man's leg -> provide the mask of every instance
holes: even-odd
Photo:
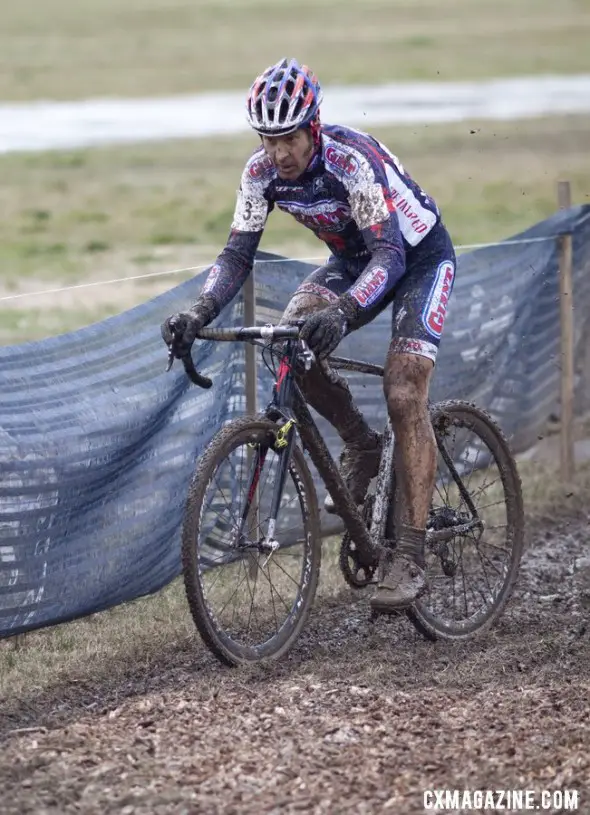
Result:
[[[345,444],[341,459],[341,473],[358,504],[363,502],[370,479],[376,475],[380,459],[381,441],[379,434],[372,430],[354,401],[346,380],[324,362],[313,364],[310,371],[298,376],[298,383],[307,401],[319,414],[333,425]],[[281,319],[283,323],[298,320],[315,311],[325,308],[339,296],[338,286],[344,291],[351,284],[328,267],[322,267],[312,274],[294,294]],[[324,503],[329,512],[336,510],[329,495]]]
[[[446,231],[437,238],[439,245],[433,255],[410,267],[396,295],[393,312],[393,336],[385,365],[384,392],[396,442],[397,475],[401,490],[402,516],[396,519],[395,548],[385,547],[380,564],[380,581],[370,605],[377,611],[395,611],[409,606],[426,589],[424,551],[426,526],[436,478],[437,448],[428,410],[429,386],[440,341],[447,307],[454,283],[455,259]]]
[[[430,359],[416,355],[400,353],[390,350],[385,367],[384,389],[396,442],[396,453],[404,507],[403,521],[411,527],[425,529],[434,489],[437,461],[437,448],[428,408],[428,395],[433,363]]]
[[[397,475],[401,496],[401,516],[396,519],[396,546],[394,550],[384,549],[380,565],[380,581],[371,605],[376,609],[389,611],[405,607],[415,600],[425,589],[424,564],[425,529],[434,488],[437,462],[437,449],[428,409],[428,392],[433,363],[430,359],[413,354],[397,353],[394,341],[387,357],[384,382],[384,389],[396,443]]]

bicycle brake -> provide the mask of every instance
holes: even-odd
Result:
[[[304,340],[300,340],[302,350],[298,356],[303,362],[304,367],[305,371],[309,371],[312,365],[316,359],[315,355]]]
[[[177,338],[176,332],[178,327],[177,322],[174,318],[171,318],[169,325],[170,329],[172,333],[172,341],[168,345],[168,359],[167,361],[166,372],[170,371],[173,365],[176,356],[174,352],[174,345]]]

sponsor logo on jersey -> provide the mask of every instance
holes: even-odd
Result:
[[[214,264],[211,268],[201,291],[201,293],[206,293],[212,291],[218,279],[221,272],[221,268],[218,264]]]
[[[448,303],[452,288],[455,271],[454,264],[449,261],[444,261],[439,265],[434,283],[422,315],[423,324],[427,332],[432,336],[438,339],[441,337],[445,319],[447,313]]]
[[[298,222],[315,231],[331,232],[340,231],[351,221],[351,210],[347,204],[336,201],[327,201],[310,207],[306,207],[290,202],[277,202],[278,207],[294,216]]]
[[[361,307],[366,308],[373,304],[385,290],[388,278],[386,270],[382,267],[376,266],[371,269],[360,277],[355,286],[351,289],[350,293],[357,301]]]
[[[338,168],[347,176],[351,178],[357,174],[360,165],[358,161],[352,154],[341,151],[331,145],[327,147],[325,154],[325,158],[328,163]]]
[[[271,159],[266,155],[251,163],[249,170],[249,175],[254,179],[258,179],[269,173],[273,167]]]
[[[422,234],[431,228],[432,224],[426,223],[423,221],[418,213],[414,211],[407,199],[400,195],[398,191],[392,189],[391,194],[391,207],[404,215],[412,229],[418,234]],[[433,217],[430,212],[429,216]]]

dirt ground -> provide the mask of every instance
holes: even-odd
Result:
[[[195,636],[163,653],[156,663],[130,665],[125,681],[109,681],[107,665],[97,665],[96,681],[66,685],[8,706],[0,714],[2,812],[6,815],[33,813],[122,813],[325,813],[424,812],[423,791],[437,788],[578,789],[579,812],[590,813],[590,636],[587,618],[590,607],[590,555],[588,547],[590,513],[580,510],[539,519],[529,526],[529,543],[516,593],[500,623],[481,641],[458,646],[424,641],[405,618],[370,623],[366,597],[345,591],[333,602],[318,606],[297,648],[280,664],[267,668],[232,670],[218,665]]]

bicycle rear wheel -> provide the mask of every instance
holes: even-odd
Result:
[[[490,627],[502,613],[509,599],[517,577],[524,544],[524,515],[521,485],[515,462],[503,433],[489,415],[475,405],[457,400],[434,405],[430,410],[439,450],[437,480],[427,530],[427,592],[408,611],[408,616],[421,633],[431,639],[464,640]]]
[[[313,480],[299,448],[293,445],[287,477],[272,538],[280,545],[272,551],[265,542],[274,484],[278,472],[279,454],[276,443],[277,426],[269,420],[246,417],[231,422],[219,431],[197,463],[187,502],[182,539],[182,556],[185,590],[194,621],[204,641],[217,658],[229,665],[279,659],[292,647],[300,633],[313,603],[320,569],[321,543],[318,506]]]

